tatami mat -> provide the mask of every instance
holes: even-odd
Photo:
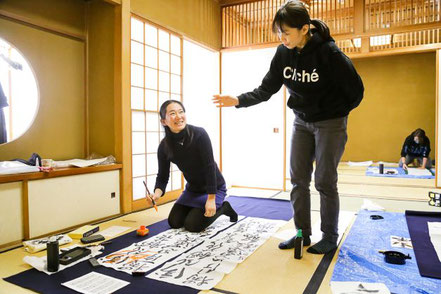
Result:
[[[305,252],[303,259],[297,260],[293,258],[293,250],[278,250],[279,239],[272,237],[231,273],[225,276],[223,280],[211,291],[205,291],[200,293],[302,293],[308,284],[321,261],[323,256],[310,254]],[[365,167],[359,167],[339,166],[339,188],[341,204],[341,210],[358,212],[366,198],[383,207],[388,211],[399,212],[410,210],[440,211],[441,209],[427,205],[427,191],[441,191],[434,188],[434,180],[405,179],[376,178],[364,176]],[[141,225],[148,225],[167,218],[173,202],[159,206],[159,212],[150,209],[134,213],[100,224],[101,230],[113,225],[127,226],[134,230]],[[30,268],[21,260],[27,254],[22,247],[0,254],[0,277],[6,277]],[[281,199],[289,200],[289,192],[232,187],[228,190],[228,195]],[[311,214],[313,223],[319,220],[320,196],[311,184]],[[337,257],[336,253],[317,293],[330,293],[329,283]],[[0,293],[34,293],[1,280],[0,280]],[[293,222],[289,221],[281,230],[289,229],[294,230]],[[40,252],[34,256],[43,256],[46,252]]]

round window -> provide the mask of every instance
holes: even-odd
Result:
[[[32,124],[35,118],[38,109],[39,101],[39,94],[36,79],[33,71],[24,56],[12,45],[0,37],[0,144],[6,143],[15,140],[26,132]]]

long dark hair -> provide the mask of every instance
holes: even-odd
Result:
[[[328,40],[330,37],[330,33],[329,28],[326,23],[321,20],[317,19],[311,19],[309,14],[307,5],[300,1],[296,0],[289,0],[280,7],[276,13],[272,23],[272,30],[274,33],[283,32],[283,25],[293,28],[301,29],[305,24],[312,24],[324,40]]]
[[[173,142],[173,134],[169,127],[165,125],[163,125],[165,132],[164,145],[165,143],[165,151],[168,159],[171,159],[173,156],[173,148],[172,150]],[[181,101],[173,100],[166,100],[161,106],[159,111],[159,115],[161,120],[165,120],[166,119],[167,109],[168,105],[175,103],[180,105],[185,113],[186,111],[184,106]],[[191,142],[193,138],[193,134],[190,129],[191,128],[186,127],[183,131],[185,132],[184,137],[184,141],[186,141],[186,145],[188,146]]]
[[[425,131],[423,129],[419,128],[417,129],[416,130],[412,132],[411,136],[414,138],[415,136],[419,138],[419,143],[425,142],[424,141],[425,135]]]

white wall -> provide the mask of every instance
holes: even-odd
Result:
[[[283,93],[280,89],[270,100],[248,108],[226,108],[222,109],[223,171],[229,185],[253,187],[282,189],[284,180],[283,167],[283,157],[284,151],[283,136],[284,126],[283,113],[285,106],[283,100]],[[235,52],[222,52],[222,94],[238,95],[244,92],[250,91],[259,86],[263,78],[269,69],[270,63],[277,48],[268,48],[255,50]],[[273,132],[273,128],[279,128],[278,134]]]
[[[219,164],[220,150],[219,141],[219,111],[212,102],[212,95],[219,93],[219,53],[209,50],[189,41],[184,40],[183,49],[183,96],[184,106],[186,107],[187,123],[204,128],[209,135],[212,143],[215,161]]]

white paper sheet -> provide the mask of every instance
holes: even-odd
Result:
[[[170,229],[155,236],[129,246],[125,248],[98,259],[98,262],[104,266],[130,274],[134,271],[145,272],[150,270],[156,267],[170,259],[177,256],[191,248],[201,243],[218,232],[234,224],[230,222],[229,217],[223,215],[205,230],[199,233],[193,233],[180,229]]]
[[[355,212],[349,211],[340,211],[339,216],[338,233],[339,235],[338,239],[337,244],[339,244],[346,230],[353,219],[355,214]],[[314,223],[312,230],[311,243],[316,243],[322,239],[322,233],[320,228],[321,226],[321,221]]]
[[[204,241],[204,243],[163,266],[146,277],[173,284],[185,286],[201,290],[207,290],[212,288],[223,278],[224,274],[230,273],[235,267],[249,256],[259,247],[282,226],[287,222],[285,221],[263,219],[259,218],[248,217],[212,238]]]
[[[46,237],[42,238],[26,241],[23,242],[23,245],[26,251],[31,253],[35,253],[39,251],[45,250],[49,241],[50,237]],[[58,241],[59,245],[63,245],[72,242],[72,240],[68,235],[60,234],[55,236],[56,240]]]
[[[95,272],[91,272],[76,279],[60,284],[71,289],[78,292],[86,294],[109,294],[114,292],[130,284],[130,283],[123,280],[112,277]]]
[[[78,159],[74,159],[62,161],[55,161],[54,163],[55,167],[59,168],[71,166],[80,167],[86,167],[95,165],[102,162],[106,160],[108,158],[101,158],[97,159],[90,160]]]
[[[60,264],[59,266],[59,270],[56,272],[51,272],[47,271],[47,256],[40,257],[30,256],[25,256],[23,259],[24,262],[30,265],[36,269],[49,275],[59,272],[65,269],[81,262],[90,258],[98,255],[102,253],[103,246],[92,246],[94,247],[90,247],[91,251],[91,254],[80,259],[67,265],[64,265]],[[74,247],[77,247],[77,245],[74,245],[69,247],[63,248],[63,249],[67,250]]]
[[[367,199],[363,199],[363,203],[361,207],[362,210],[375,211],[385,211],[385,208],[372,201]]]
[[[105,237],[113,237],[117,235],[130,229],[131,229],[131,227],[119,226],[112,226],[104,230],[99,233],[100,234]]]
[[[428,222],[428,226],[430,239],[434,247],[440,261],[441,263],[441,222]]]
[[[0,175],[5,174],[17,174],[22,173],[39,172],[39,170],[38,166],[31,166],[18,161],[0,161]]]
[[[340,211],[339,217],[339,221],[338,230],[339,234],[338,243],[339,243],[346,229],[349,225],[355,213],[348,211]],[[319,221],[313,224],[312,231],[311,242],[316,243],[322,239],[322,233],[320,227],[321,222]],[[291,238],[296,235],[296,229],[287,229],[276,233],[274,236],[275,237],[281,240],[287,240]]]
[[[376,283],[354,282],[335,282],[331,282],[331,290],[333,294],[352,294],[361,293],[359,294],[365,293],[386,294],[390,294],[390,292],[386,285],[382,283]]]
[[[432,174],[428,169],[416,168],[408,168],[407,171],[408,175],[419,176],[432,176]]]
[[[349,166],[369,166],[373,164],[373,161],[356,162],[355,162],[350,161],[346,164]]]

